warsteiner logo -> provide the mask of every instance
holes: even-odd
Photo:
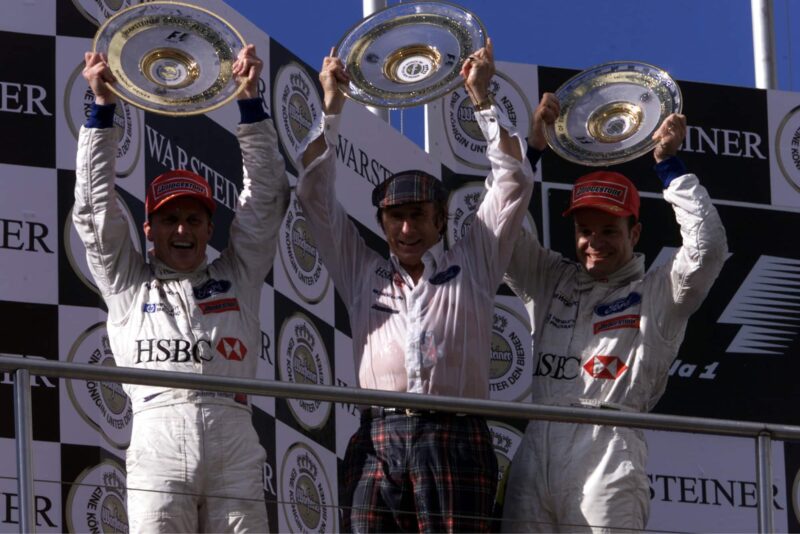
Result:
[[[275,120],[277,128],[283,147],[295,166],[302,146],[311,130],[321,115],[321,101],[315,85],[311,78],[304,68],[298,63],[291,62],[281,67],[276,76],[273,91],[273,109],[276,113]]]
[[[475,117],[474,107],[465,89],[461,88],[452,93],[443,108],[446,135],[454,155],[457,160],[471,167],[481,169],[490,169],[490,164],[485,155],[487,144]],[[527,132],[531,108],[523,92],[511,79],[501,72],[497,72],[490,83],[489,91],[500,111],[505,114],[518,131]]]
[[[501,422],[495,421],[488,421],[488,425],[492,436],[493,444],[498,463],[498,483],[496,497],[496,502],[502,504],[504,501],[505,489],[509,470],[511,462],[522,439],[522,433],[517,428]]]
[[[67,388],[68,394],[76,410],[86,422],[98,431],[116,448],[124,449],[129,445],[132,420],[132,406],[130,400],[119,383],[113,382],[102,382],[91,380],[67,380]],[[69,363],[82,363],[114,367],[115,363],[104,321],[90,327],[80,335],[71,348],[68,358]]]
[[[776,134],[775,148],[777,161],[784,177],[788,182],[796,191],[800,192],[800,105],[791,110],[784,118],[781,122]]]
[[[332,375],[329,357],[322,338],[311,320],[302,313],[297,313],[283,323],[279,338],[279,360],[278,364],[280,379],[301,384],[332,385]],[[300,399],[288,399],[287,402],[296,420],[306,429],[318,429],[325,425],[330,416],[332,403]]]
[[[303,300],[308,303],[317,303],[323,298],[327,290],[330,278],[322,262],[314,239],[298,201],[293,193],[291,202],[281,227],[279,249],[282,262],[287,272],[292,287]]]
[[[298,442],[289,447],[282,464],[280,476],[281,501],[287,526],[291,532],[318,533],[336,531],[335,513],[332,504],[332,495],[330,483],[326,472],[317,454],[306,444]]]
[[[70,487],[66,509],[68,532],[102,532],[125,533],[129,532],[127,511],[125,506],[126,498],[126,489],[125,474],[118,462],[108,459],[98,465],[88,468],[81,473]]]
[[[483,182],[476,182],[467,184],[452,192],[448,202],[448,211],[449,211],[447,236],[448,244],[451,247],[465,235],[474,218],[481,201],[484,190]]]
[[[449,248],[466,235],[476,216],[477,211],[483,199],[485,191],[484,182],[469,182],[455,190],[451,192],[448,202],[448,216],[446,237]],[[534,226],[532,216],[526,211],[522,226],[530,232]]]
[[[138,163],[142,144],[142,133],[139,112],[131,105],[120,99],[115,107],[114,124],[118,138],[115,172],[118,177],[126,177],[132,173]],[[88,118],[94,98],[94,94],[80,75],[85,64],[81,62],[71,74],[66,86],[64,96],[64,111],[69,129],[77,141],[80,127]]]
[[[531,342],[530,331],[527,322],[513,311],[501,305],[495,304],[491,342],[490,381],[490,395],[493,400],[521,400],[529,394],[532,374]]]

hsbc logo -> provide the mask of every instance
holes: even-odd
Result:
[[[577,378],[580,372],[580,359],[576,357],[563,356],[547,353],[541,353],[534,372],[534,376],[545,376],[559,380],[571,380]]]
[[[159,362],[186,363],[198,363],[211,360],[210,350],[211,344],[208,340],[202,339],[192,343],[184,339],[146,339],[144,340],[136,340],[136,364]]]
[[[788,348],[800,333],[800,325],[797,318],[800,311],[800,260],[789,258],[762,255],[755,264],[717,321],[722,324],[742,325],[727,349],[726,353],[747,354],[785,355]]]
[[[216,348],[219,353],[227,360],[236,361],[243,361],[247,353],[247,348],[239,339],[230,337],[223,337],[218,341]]]
[[[593,378],[614,380],[620,377],[628,368],[621,359],[615,356],[606,356],[601,355],[590,358],[582,367]]]

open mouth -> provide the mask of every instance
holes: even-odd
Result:
[[[179,242],[174,242],[172,243],[172,247],[183,250],[191,250],[194,246],[193,244],[188,242],[178,241]]]
[[[421,240],[417,240],[412,242],[406,241],[398,241],[398,242],[401,246],[410,248],[419,245],[421,242]]]

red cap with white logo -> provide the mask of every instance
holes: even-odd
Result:
[[[153,180],[147,189],[145,202],[146,214],[150,215],[168,202],[180,197],[190,197],[195,198],[204,204],[209,210],[212,215],[215,211],[216,207],[208,182],[200,176],[187,170],[178,169],[161,174]]]
[[[578,209],[587,208],[599,209],[614,215],[622,217],[634,216],[637,221],[639,217],[640,199],[638,191],[632,182],[622,174],[610,171],[597,171],[580,177],[574,184],[569,208],[562,214],[566,216]]]

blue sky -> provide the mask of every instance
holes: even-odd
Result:
[[[479,16],[494,41],[497,60],[579,69],[614,60],[635,60],[648,62],[666,69],[675,79],[749,87],[755,87],[750,0],[463,0],[457,3]],[[233,7],[312,66],[320,66],[322,58],[350,27],[362,19],[362,0],[225,0]],[[800,0],[774,0],[778,89],[800,91]],[[405,134],[421,144],[421,109],[404,111],[403,124]],[[399,127],[400,112],[392,112],[392,123]]]

